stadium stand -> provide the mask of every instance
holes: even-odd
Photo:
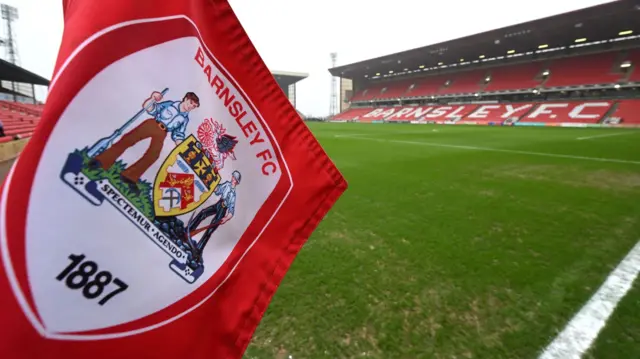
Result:
[[[0,59],[0,80],[4,80],[0,88],[0,120],[3,126],[4,136],[0,138],[0,143],[5,143],[30,137],[37,126],[42,113],[43,105],[37,104],[33,95],[33,89],[35,85],[49,86],[49,81],[31,72],[6,61]],[[32,85],[26,87],[31,89],[30,94],[14,91],[14,86],[5,86],[9,82]]]
[[[625,79],[620,67],[623,61],[619,60],[625,56],[621,51],[600,54],[571,57],[550,61],[547,67],[542,63],[538,62],[479,70],[395,81],[389,81],[382,83],[374,83],[355,94],[350,101],[355,102],[390,99],[404,99],[437,95],[488,93],[498,91],[532,90],[538,88],[560,88],[590,85],[601,85],[614,84]],[[634,64],[640,63],[640,52],[631,54],[628,59]],[[635,68],[628,81],[638,81],[640,77],[640,71]],[[547,77],[547,81],[541,81],[543,76]],[[409,87],[415,83],[414,89]]]
[[[30,105],[14,102],[4,101],[0,101],[0,119],[3,123],[4,137],[0,138],[1,142],[7,142],[13,139],[18,139],[30,137],[39,122],[42,111],[42,105]]]
[[[519,124],[586,124],[625,125],[640,124],[640,101],[640,73],[640,6],[635,6],[633,2],[617,1],[441,43],[329,69],[332,75],[351,80],[354,94],[351,98],[341,98],[341,102],[350,103],[350,107],[333,120],[369,122],[375,121],[400,122],[413,121],[471,123],[486,123],[503,122],[508,119]]]

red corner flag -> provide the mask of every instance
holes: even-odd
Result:
[[[226,0],[157,1],[153,0],[64,1],[65,30],[45,111],[38,128],[6,180],[0,201],[0,304],[0,358],[201,358],[220,359],[241,357],[274,292],[303,243],[347,186],[344,180],[294,110],[259,57]]]

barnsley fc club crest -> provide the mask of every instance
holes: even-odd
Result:
[[[26,297],[23,308],[38,330],[52,337],[113,338],[146,331],[173,320],[205,300],[228,278],[265,230],[291,191],[293,184],[282,154],[267,124],[251,105],[238,85],[203,47],[198,37],[185,35],[150,46],[144,41],[136,52],[108,53],[110,65],[87,73],[96,74],[71,96],[61,92],[65,106],[50,116],[57,118],[45,143],[34,143],[41,152],[26,181],[24,172],[16,171],[14,180],[29,186],[29,195],[8,205],[29,209],[18,218],[14,209],[4,209],[9,226],[1,226],[10,242],[10,262],[3,262],[19,280],[15,285],[16,296]],[[126,29],[133,35],[139,27],[154,26],[154,34],[166,35],[164,20]],[[71,64],[93,66],[89,53],[80,50]],[[121,34],[116,32],[101,36],[121,43]],[[189,21],[173,20],[191,29]],[[112,80],[127,78],[126,84]],[[63,306],[74,310],[60,311]]]
[[[169,88],[153,93],[143,102],[143,108],[110,135],[100,139],[91,146],[77,150],[69,155],[61,173],[61,179],[92,204],[98,206],[108,202],[127,218],[155,244],[170,257],[169,268],[189,283],[194,283],[204,271],[204,249],[214,231],[234,215],[236,194],[235,187],[239,184],[241,176],[240,171],[233,171],[231,179],[221,184],[221,176],[209,152],[194,135],[186,133],[190,112],[199,107],[199,98],[194,92],[187,92],[179,101],[163,99]],[[174,141],[175,146],[164,160],[152,183],[142,177],[160,156],[168,136]],[[129,164],[122,160],[123,153],[147,139],[151,139],[148,149],[138,158]],[[187,224],[179,217],[195,210],[208,200],[215,192],[221,197],[216,203],[206,208],[195,217],[193,213]],[[216,141],[216,137],[208,138],[201,133],[201,140]],[[210,223],[203,229],[197,227],[208,219]],[[237,142],[233,142],[225,151],[232,151]],[[200,239],[194,238],[204,231]],[[143,114],[151,118],[143,119]]]

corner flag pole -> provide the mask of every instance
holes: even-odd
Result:
[[[148,106],[142,109],[138,112],[132,117],[123,125],[119,128],[110,136],[101,139],[96,142],[88,151],[88,156],[92,158],[100,154],[112,145],[116,138],[117,138],[140,116],[149,109],[157,103],[153,100]],[[161,93],[163,96],[167,93],[169,89],[165,88]]]

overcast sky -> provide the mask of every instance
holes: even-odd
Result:
[[[327,70],[331,65],[329,52],[337,52],[339,65],[435,43],[530,20],[607,2],[609,0],[540,0],[536,1],[472,0],[421,1],[411,0],[378,1],[354,0],[230,0],[231,5],[269,68],[275,70],[309,73],[309,77],[298,84],[298,110],[307,115],[327,115],[329,111],[330,76]],[[63,29],[61,0],[0,0],[4,3],[17,7],[20,17],[16,25],[19,54],[21,66],[46,78],[51,77]],[[106,6],[109,1],[99,1]]]

